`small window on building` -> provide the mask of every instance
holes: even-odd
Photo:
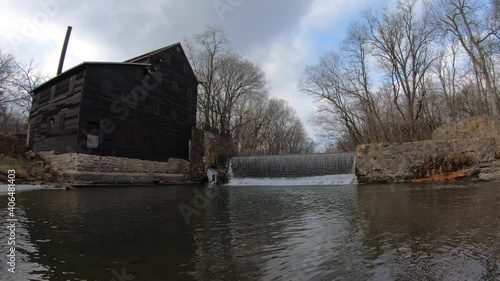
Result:
[[[99,123],[95,122],[89,122],[87,126],[87,147],[90,148],[98,148],[99,144],[99,138],[100,132]]]
[[[65,130],[64,129],[65,121],[65,112],[61,112],[59,115],[58,125],[58,129],[61,131]]]
[[[98,148],[99,144],[99,135],[97,135],[87,134],[87,147],[90,148]]]
[[[53,117],[50,117],[47,121],[47,131],[48,133],[51,132],[54,127],[54,125],[55,121]]]
[[[183,68],[184,73],[187,74],[189,73],[189,67],[187,63],[184,63]]]
[[[178,45],[176,48],[176,51],[180,53],[181,51],[181,49]]]

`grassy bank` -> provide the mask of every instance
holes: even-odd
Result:
[[[40,158],[33,155],[28,158],[26,155],[26,147],[25,142],[18,139],[13,135],[0,133],[0,184],[7,184],[7,176],[9,170],[15,170],[17,184],[53,184],[60,181],[59,177],[56,171],[52,170],[48,164]]]

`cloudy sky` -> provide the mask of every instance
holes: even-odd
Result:
[[[34,60],[42,71],[52,76],[56,71],[59,57],[67,26],[73,26],[64,69],[69,68],[84,61],[121,61],[176,42],[180,42],[196,33],[202,32],[207,25],[220,25],[226,30],[234,51],[261,66],[265,72],[271,88],[271,95],[288,100],[296,110],[311,136],[316,132],[308,122],[314,111],[313,101],[298,91],[297,85],[305,66],[316,63],[322,54],[335,48],[344,36],[346,28],[350,23],[359,19],[362,11],[370,9],[378,12],[394,0],[194,0],[152,0],[148,1],[122,0],[42,0],[38,1],[0,0],[0,49],[11,53],[21,60]]]

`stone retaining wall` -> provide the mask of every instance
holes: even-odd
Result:
[[[91,155],[87,154],[73,153],[60,154],[56,155],[51,151],[47,152],[37,152],[40,156],[50,162],[52,168],[58,171],[64,172],[62,171],[72,170],[84,172],[121,173],[151,173],[174,174],[189,174],[189,163],[187,160],[177,159],[170,159],[166,162],[144,160],[118,157],[102,156]]]
[[[436,141],[460,139],[495,138],[497,143],[496,150],[496,156],[500,158],[500,117],[486,116],[479,116],[468,119],[462,120],[449,124],[442,125],[433,132],[432,139]]]
[[[477,167],[484,163],[488,163],[495,160],[495,154],[496,142],[494,138],[487,138],[483,139],[464,139],[437,141],[427,141],[393,144],[376,144],[362,145],[358,146],[357,151],[358,163],[357,168],[358,180],[361,182],[387,182],[410,181],[416,179],[429,177],[436,174],[452,172]]]
[[[182,159],[170,159],[166,162],[144,160],[118,157],[103,156],[75,153],[68,153],[55,155],[53,151],[46,151],[44,152],[37,152],[42,158],[49,162],[53,169],[66,176],[69,181],[80,183],[149,183],[160,180],[164,181],[175,178],[175,182],[178,182],[180,178],[188,181],[190,162]]]
[[[194,129],[192,133],[192,139],[190,149],[191,175],[193,179],[200,180],[204,178],[207,174],[207,170],[210,168],[217,168],[219,173],[218,179],[224,179],[226,172],[227,174],[228,157],[233,155],[235,150],[234,149],[230,139],[219,135],[202,130]]]

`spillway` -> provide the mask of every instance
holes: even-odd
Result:
[[[355,174],[356,164],[356,153],[330,153],[328,154],[279,155],[265,156],[239,157],[232,158],[230,162],[230,178],[229,185],[335,185],[354,184],[358,182]]]

